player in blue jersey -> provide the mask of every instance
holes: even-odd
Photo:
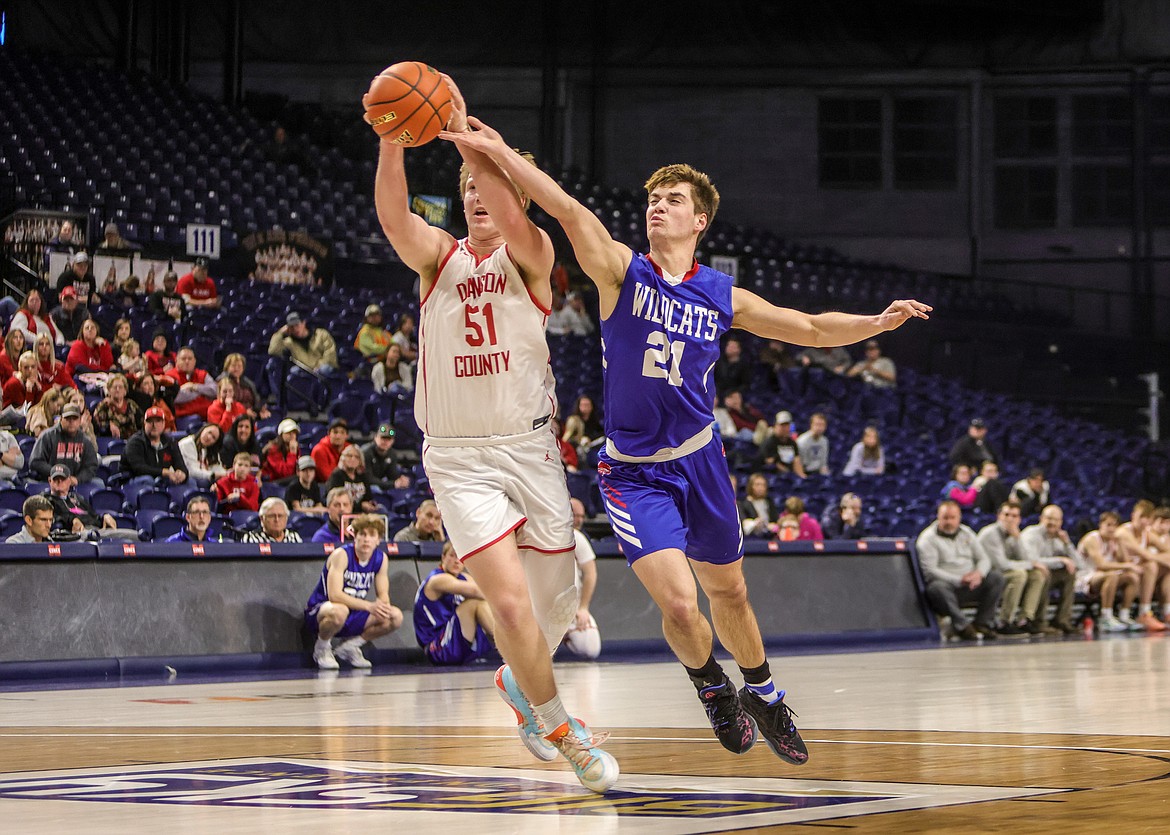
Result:
[[[312,658],[321,670],[339,669],[337,655],[356,668],[369,668],[371,664],[360,651],[365,642],[390,633],[402,625],[403,617],[401,610],[389,602],[388,557],[379,544],[385,533],[383,519],[374,515],[361,515],[351,521],[355,540],[335,549],[327,559],[318,582],[305,608],[305,626],[318,635]],[[333,638],[343,639],[334,651]],[[367,599],[373,589],[374,599]]]
[[[439,568],[430,572],[420,585],[415,596],[413,621],[417,639],[429,661],[438,666],[458,666],[485,657],[491,649],[495,623],[490,606],[474,580],[462,571],[463,565],[449,540],[443,547]]]
[[[796,765],[809,758],[781,691],[775,688],[742,571],[742,536],[720,436],[713,429],[714,384],[710,371],[718,359],[721,334],[733,327],[792,344],[823,347],[851,344],[898,327],[911,318],[928,318],[929,306],[913,300],[894,301],[881,315],[809,314],[771,304],[734,285],[730,277],[695,262],[694,252],[717,211],[719,195],[707,176],[684,164],[658,169],[646,183],[648,255],[637,255],[612,237],[591,211],[566,193],[552,178],[520,159],[494,130],[472,117],[470,131],[439,134],[462,148],[486,152],[512,180],[564,228],[583,271],[598,285],[605,369],[606,447],[599,464],[599,482],[613,528],[634,571],[662,611],[664,636],[692,679],[720,743],[737,754],[750,749],[760,732],[775,754]],[[738,692],[712,655],[712,628],[698,607],[695,577],[709,599],[715,631],[742,671],[746,686]]]

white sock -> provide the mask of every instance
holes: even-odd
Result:
[[[1125,608],[1119,612],[1119,620],[1125,623],[1132,622],[1132,617],[1131,612],[1129,608]]]
[[[365,643],[361,635],[349,638],[341,642],[341,646],[357,646],[359,647]]]
[[[332,643],[331,639],[326,639],[318,638],[316,642],[316,649],[323,651],[327,649],[330,650],[332,649]]]
[[[533,706],[534,711],[544,727],[546,734],[550,734],[562,725],[569,721],[569,717],[557,694],[552,699],[545,703]]]
[[[1151,614],[1151,610],[1152,608],[1151,604],[1140,604],[1138,612],[1139,616]]]

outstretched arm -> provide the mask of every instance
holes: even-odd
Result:
[[[933,307],[914,300],[900,300],[893,302],[882,314],[867,316],[832,312],[813,315],[773,305],[749,291],[739,288],[732,288],[732,299],[734,314],[732,326],[768,338],[805,346],[820,347],[833,347],[851,344],[897,328],[912,318],[928,319]]]
[[[505,174],[563,227],[582,268],[598,287],[602,318],[607,317],[616,304],[621,284],[632,257],[632,252],[627,246],[613,240],[604,226],[586,207],[566,193],[550,176],[528,162],[505,143],[499,133],[474,117],[469,117],[471,132],[441,132],[440,138],[454,142],[462,152],[465,148],[483,152],[498,164]]]

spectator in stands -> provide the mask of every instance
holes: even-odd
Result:
[[[725,397],[730,391],[748,389],[751,385],[752,369],[750,363],[744,359],[741,340],[734,336],[730,336],[725,341],[721,357],[714,366],[713,375],[717,395]]]
[[[377,427],[372,440],[360,449],[366,465],[366,474],[372,486],[382,490],[408,488],[412,480],[405,471],[394,448],[396,432],[393,426],[384,422]]]
[[[76,406],[80,414],[80,432],[86,436],[91,444],[96,448],[97,442],[96,432],[94,428],[91,414],[86,406],[85,396],[76,388],[60,388],[65,399],[65,404],[71,403]]]
[[[348,492],[343,488],[336,488],[328,492],[326,499],[326,518],[324,524],[312,537],[312,542],[329,542],[338,543],[342,541],[343,535],[342,529],[343,517],[351,515],[353,511],[352,501]]]
[[[196,355],[190,347],[183,347],[177,353],[174,367],[165,374],[178,387],[174,399],[174,412],[177,419],[196,414],[203,420],[207,420],[208,410],[216,394],[215,380],[204,370],[196,366]]]
[[[38,438],[44,431],[58,422],[61,410],[66,401],[65,392],[59,387],[52,387],[44,392],[43,396],[36,404],[29,407],[25,419],[25,431],[30,435]]]
[[[952,500],[959,504],[963,509],[970,509],[974,507],[979,491],[972,485],[971,468],[964,464],[957,464],[952,468],[951,479],[941,490],[942,498]]]
[[[861,539],[868,535],[863,521],[862,500],[857,494],[849,492],[842,495],[837,503],[827,508],[822,518],[822,530],[826,539]]]
[[[884,474],[885,470],[885,463],[884,452],[877,427],[872,426],[866,426],[863,431],[861,440],[855,444],[851,449],[850,457],[842,473],[845,477],[857,474],[869,476]]]
[[[79,304],[76,289],[70,285],[59,292],[59,304],[50,314],[51,319],[65,342],[72,342],[79,337],[82,324],[91,317],[89,311],[85,306]]]
[[[132,324],[129,319],[123,317],[117,320],[114,325],[113,334],[110,340],[111,348],[116,360],[120,358],[125,349],[125,345],[133,339],[132,332]]]
[[[246,365],[245,357],[239,353],[232,353],[225,356],[223,369],[217,380],[221,382],[227,378],[233,382],[233,396],[235,401],[243,405],[248,414],[254,418],[265,419],[270,417],[270,411],[260,396],[255,384],[245,375]]]
[[[0,487],[5,488],[13,487],[20,471],[24,468],[25,457],[15,436],[6,429],[0,428]]]
[[[15,375],[17,363],[26,346],[26,338],[23,330],[16,328],[11,328],[5,336],[3,350],[0,350],[0,384],[5,383]]]
[[[249,415],[241,414],[234,421],[224,436],[221,453],[223,462],[234,461],[235,456],[241,453],[249,455],[253,467],[257,468],[261,467],[261,449],[256,439],[254,419]]]
[[[769,379],[773,389],[777,389],[777,377],[783,371],[796,366],[796,361],[784,343],[778,340],[768,340],[759,351],[758,362],[770,371]]]
[[[208,420],[218,425],[225,434],[229,432],[236,419],[246,413],[245,406],[234,399],[235,386],[231,380],[226,378],[220,380],[217,385],[217,395],[208,408]]]
[[[443,529],[440,511],[435,501],[431,499],[426,499],[417,507],[415,521],[397,532],[394,537],[394,542],[442,541],[446,539]]]
[[[575,447],[563,439],[564,429],[563,424],[559,418],[553,417],[552,422],[553,430],[560,454],[561,461],[567,472],[574,473],[578,472],[579,464],[579,458]]]
[[[42,294],[37,290],[30,290],[21,306],[13,316],[10,325],[10,329],[21,330],[24,336],[26,349],[31,349],[35,342],[37,335],[41,333],[49,334],[55,346],[65,345],[64,337],[52,322]]]
[[[56,234],[47,243],[47,247],[52,250],[72,253],[82,244],[82,235],[77,232],[72,221],[63,219]]]
[[[38,380],[43,390],[47,391],[51,387],[56,386],[64,388],[77,388],[76,384],[67,370],[66,365],[55,356],[53,342],[47,334],[40,334],[35,342],[34,352],[38,361]]]
[[[982,464],[986,459],[998,463],[999,458],[986,439],[987,431],[985,422],[979,418],[975,418],[970,421],[967,434],[957,440],[952,447],[949,456],[949,460],[952,466],[959,464],[965,464],[976,472],[981,471]]]
[[[1164,587],[1170,580],[1170,551],[1166,551],[1167,545],[1152,528],[1158,510],[1147,500],[1139,500],[1133,507],[1130,521],[1118,527],[1117,538],[1128,560],[1137,564],[1141,577],[1137,623],[1150,632],[1166,632],[1167,626],[1154,615],[1152,609],[1153,598],[1159,585],[1163,585],[1163,606],[1170,597],[1170,590]]]
[[[1026,557],[1034,566],[1042,567],[1047,576],[1049,589],[1058,588],[1060,593],[1060,600],[1053,625],[1066,635],[1076,634],[1077,629],[1072,622],[1072,611],[1075,595],[1075,586],[1078,569],[1082,567],[1079,555],[1063,527],[1063,512],[1057,505],[1049,504],[1041,511],[1039,523],[1024,529],[1020,536],[1020,545]],[[1042,597],[1042,603],[1036,614],[1037,620],[1043,625],[1047,623],[1047,604],[1049,596],[1047,592]]]
[[[107,396],[98,404],[93,413],[93,420],[97,434],[118,439],[128,439],[142,428],[142,412],[137,403],[129,398],[129,384],[125,376],[117,373],[109,377],[106,384]]]
[[[184,318],[186,311],[186,305],[182,296],[177,292],[178,276],[174,271],[168,271],[163,278],[163,286],[150,294],[147,301],[148,310],[157,318],[168,319],[176,323],[181,322]]]
[[[296,465],[297,477],[287,488],[285,494],[285,499],[294,511],[315,515],[321,515],[327,513],[327,507],[322,501],[321,489],[315,478],[315,464],[310,456],[305,455],[299,458]]]
[[[101,303],[97,290],[96,281],[92,273],[89,256],[84,252],[79,252],[73,257],[71,265],[57,278],[56,291],[58,295],[67,287],[73,287],[77,295],[78,301],[83,306],[97,305]]]
[[[824,348],[808,347],[801,351],[797,356],[797,360],[803,367],[817,367],[838,375],[844,375],[853,363],[848,351],[843,347]]]
[[[896,384],[896,366],[891,359],[882,355],[880,344],[875,340],[871,339],[865,342],[864,351],[864,358],[853,364],[846,373],[848,377],[859,377],[867,384],[875,388],[893,388]]]
[[[565,637],[565,647],[574,654],[589,659],[597,659],[601,650],[601,636],[596,622],[589,609],[595,593],[597,582],[596,555],[588,538],[581,529],[586,517],[585,505],[578,498],[570,498],[573,522],[579,596],[576,615]]]
[[[145,411],[142,431],[136,433],[129,439],[121,457],[121,469],[140,483],[182,484],[188,480],[188,474],[185,460],[175,440],[165,432],[165,415],[160,407],[152,406]]]
[[[310,452],[316,464],[318,481],[327,482],[338,464],[341,452],[349,443],[348,422],[342,418],[335,418],[328,426],[327,433],[314,446]]]
[[[130,396],[138,404],[144,415],[147,410],[155,407],[163,415],[164,421],[163,432],[176,432],[176,424],[174,416],[153,376],[149,373],[142,376],[137,382]]]
[[[792,415],[787,410],[777,412],[771,433],[761,443],[759,456],[757,460],[757,469],[784,474],[791,473],[802,479],[806,477],[799,450],[791,431]]]
[[[231,471],[217,480],[214,485],[220,511],[227,512],[242,510],[258,511],[260,500],[260,486],[252,471],[251,457],[248,453],[242,452],[237,454],[232,462]]]
[[[446,542],[441,553],[439,568],[431,571],[419,586],[415,596],[413,621],[417,640],[428,660],[436,666],[457,666],[474,662],[485,657],[491,650],[495,624],[495,618],[486,599],[473,579],[462,571],[463,567],[450,542]]]
[[[21,531],[8,537],[4,542],[11,543],[40,543],[48,541],[54,520],[54,513],[52,504],[45,496],[31,496],[24,501],[22,509],[24,524]]]
[[[54,512],[53,532],[56,539],[56,532],[96,540],[103,538],[139,539],[137,532],[131,529],[118,529],[116,519],[110,514],[97,514],[87,500],[73,491],[74,482],[68,468],[62,465],[55,465],[49,472],[49,490],[44,495],[51,502]]]
[[[287,354],[297,366],[318,374],[329,375],[337,369],[338,363],[336,344],[332,336],[323,328],[318,327],[311,330],[300,314],[294,311],[287,315],[285,324],[271,336],[268,352],[271,357],[283,357]]]
[[[120,348],[120,352],[117,359],[118,364],[124,374],[133,385],[135,383],[146,374],[146,358],[142,355],[139,343],[133,338],[127,340]]]
[[[269,497],[260,504],[259,514],[261,526],[258,530],[247,531],[240,541],[247,543],[264,543],[297,544],[302,543],[302,539],[298,532],[287,527],[290,514],[288,506],[283,499],[276,497]]]
[[[800,520],[786,510],[780,514],[777,526],[776,538],[780,541],[795,541],[799,539],[800,535]]]
[[[392,335],[392,340],[399,345],[404,360],[409,363],[416,364],[418,357],[418,348],[414,317],[409,313],[403,313],[399,315],[397,331]]]
[[[337,466],[324,486],[328,492],[337,487],[342,487],[350,494],[354,507],[361,512],[376,512],[382,508],[373,498],[371,481],[365,471],[364,458],[360,449],[356,444],[348,444],[341,452]]]
[[[134,275],[130,275],[118,286],[112,297],[112,304],[124,311],[129,311],[138,307],[138,302],[141,285],[140,279]]]
[[[81,429],[81,410],[71,400],[62,407],[60,425],[45,430],[37,440],[30,457],[29,465],[30,471],[37,479],[47,480],[52,467],[58,464],[66,466],[77,483],[93,483],[104,486],[96,477],[97,468],[100,462],[95,445]]]
[[[722,436],[756,444],[761,443],[766,438],[769,427],[762,413],[752,405],[745,402],[742,393],[739,389],[730,389],[723,397],[723,405],[715,409],[713,413]]]
[[[748,478],[745,490],[745,496],[738,504],[741,527],[745,536],[769,538],[778,532],[779,508],[768,492],[768,481],[762,473],[757,472],[751,474]]]
[[[337,656],[356,668],[367,669],[372,665],[361,652],[362,644],[389,633],[401,626],[403,619],[402,611],[389,603],[388,557],[379,544],[385,533],[384,521],[366,514],[353,520],[354,543],[335,549],[327,560],[321,577],[306,606],[304,625],[318,636],[312,657],[320,670],[338,670]],[[343,639],[335,651],[330,642],[335,636]],[[365,599],[371,586],[375,596],[373,601]]]
[[[75,374],[98,372],[108,372],[116,367],[112,352],[108,343],[100,334],[99,327],[96,321],[89,319],[82,325],[80,338],[72,343],[65,365],[65,372],[71,376]]]
[[[195,432],[179,441],[178,446],[184,460],[189,477],[201,488],[208,488],[227,472],[220,459],[222,432],[218,426],[207,422]]]
[[[266,157],[279,166],[294,165],[300,169],[300,173],[311,178],[315,170],[309,163],[309,158],[295,141],[289,138],[287,131],[283,126],[278,125],[274,128],[272,140],[263,146],[263,150]]]
[[[577,397],[572,410],[565,422],[565,428],[561,439],[576,446],[580,460],[584,460],[590,448],[604,440],[604,431],[600,414],[591,395],[582,394]]]
[[[804,541],[822,541],[825,537],[818,521],[810,514],[806,512],[805,505],[802,499],[796,496],[790,496],[784,502],[784,512],[798,521],[798,534],[797,539]]]
[[[211,526],[212,516],[209,500],[204,496],[196,495],[189,499],[186,506],[185,517],[186,524],[180,531],[168,537],[165,542],[169,543],[180,542],[225,542],[222,533],[212,530]]]
[[[362,355],[364,360],[363,369],[367,374],[371,372],[374,366],[384,360],[387,349],[392,342],[392,334],[383,327],[383,313],[381,307],[376,304],[370,304],[365,308],[363,323],[355,337],[354,346]]]
[[[16,374],[4,384],[2,401],[4,407],[11,407],[22,414],[27,415],[30,408],[36,405],[43,395],[44,391],[39,381],[38,364],[35,354],[31,351],[25,351],[19,358]]]
[[[156,384],[160,386],[175,386],[175,380],[168,375],[176,367],[177,355],[170,348],[168,335],[161,329],[156,329],[152,336],[151,349],[145,353],[148,373],[154,376]]]
[[[999,637],[993,625],[1004,582],[1001,574],[995,569],[972,530],[962,523],[961,507],[951,499],[939,503],[936,519],[918,535],[917,544],[920,566],[927,585],[926,593],[929,603],[937,614],[950,617],[953,630],[961,640],[976,641],[981,634],[986,640]],[[978,606],[973,624],[967,617],[962,607],[971,604]]]
[[[377,392],[381,393],[389,390],[393,393],[412,391],[414,387],[413,382],[413,367],[402,359],[401,349],[397,343],[391,343],[387,349],[384,361],[378,363],[372,368],[371,379]]]
[[[1003,502],[999,508],[996,521],[982,528],[977,535],[980,546],[1005,580],[999,610],[997,631],[1004,635],[1059,633],[1056,629],[1047,628],[1037,614],[1040,606],[1047,604],[1046,596],[1048,575],[1044,568],[1033,564],[1020,544],[1020,529],[1021,515],[1018,505],[1012,502]]]
[[[121,235],[118,225],[113,222],[108,222],[104,228],[104,238],[97,248],[97,252],[124,252],[141,250],[141,246],[127,239]]]
[[[1085,535],[1078,544],[1078,549],[1084,562],[1093,568],[1087,583],[1087,591],[1100,597],[1101,617],[1097,627],[1103,632],[1137,631],[1144,628],[1132,619],[1133,605],[1138,597],[1141,579],[1140,568],[1128,560],[1116,536],[1121,520],[1120,515],[1112,511],[1100,513],[1098,528]],[[1120,612],[1114,613],[1118,592],[1122,593]]]
[[[829,462],[829,441],[825,433],[827,429],[828,419],[821,411],[811,415],[808,430],[798,436],[796,440],[802,463],[806,473],[815,473],[825,475],[830,475]]]
[[[979,476],[975,478],[972,484],[978,491],[978,497],[976,503],[976,509],[988,513],[996,512],[1010,497],[1010,488],[999,478],[999,468],[997,462],[990,460],[984,460]]]
[[[1011,488],[1011,498],[1020,505],[1022,516],[1027,517],[1033,515],[1049,504],[1050,494],[1050,485],[1045,479],[1044,471],[1039,468],[1033,468],[1025,479],[1018,480]]]
[[[276,437],[265,446],[263,451],[262,476],[266,480],[286,485],[297,476],[298,459],[300,458],[299,435],[299,426],[293,419],[285,418],[278,424]]]
[[[176,286],[176,291],[181,297],[187,308],[200,309],[218,309],[221,303],[214,280],[208,275],[208,262],[206,258],[197,258],[191,273],[186,274],[178,279]]]
[[[571,292],[565,295],[554,293],[553,298],[553,307],[548,319],[547,332],[552,335],[562,336],[567,335],[586,336],[594,332],[594,326],[585,307],[583,298],[576,292]]]

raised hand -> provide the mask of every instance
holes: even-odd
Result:
[[[928,313],[933,310],[932,306],[913,300],[896,300],[878,317],[883,330],[890,331],[899,327],[911,318],[929,319]]]
[[[467,123],[472,130],[462,131],[446,130],[439,133],[438,138],[453,142],[464,147],[490,155],[492,151],[502,147],[506,147],[501,135],[485,123],[475,117],[467,116]]]
[[[452,78],[447,73],[440,73],[441,78],[447,85],[452,97],[452,112],[445,127],[446,131],[457,133],[466,132],[468,128],[467,108],[460,90]]]

